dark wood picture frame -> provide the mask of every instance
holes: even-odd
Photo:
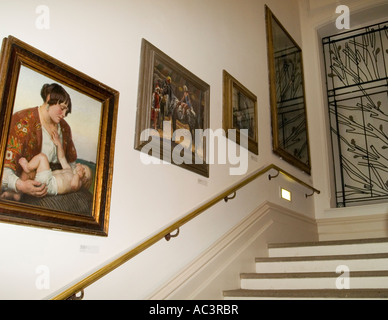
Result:
[[[200,133],[209,128],[210,102],[210,86],[191,72],[146,40],[142,39],[137,110],[135,142],[135,149],[203,176],[209,177],[209,165],[207,161],[207,142]],[[189,132],[187,141],[191,140],[191,144],[183,145],[182,141],[175,134],[177,129],[182,129]],[[176,150],[185,154],[180,162],[174,161],[174,154]],[[190,102],[183,104],[186,92]],[[142,135],[147,131],[145,139]]]
[[[273,152],[286,161],[310,175],[311,170],[310,155],[305,97],[303,66],[302,51],[298,45],[267,6],[265,6],[266,16],[267,41],[269,72],[270,96],[272,128],[273,144]]]
[[[246,129],[248,132],[248,150],[258,156],[258,140],[257,97],[236,79],[225,70],[223,70],[223,128],[228,138],[232,138],[228,134],[229,129],[236,129],[236,143],[240,144],[240,140],[241,134],[240,129]]]
[[[20,201],[10,198],[0,198],[0,222],[14,223],[29,226],[41,227],[64,231],[104,236],[108,235],[112,179],[119,92],[99,82],[12,36],[3,39],[1,53],[0,66],[0,171],[3,182],[6,155],[9,147],[8,139],[15,106],[15,98],[18,92],[26,90],[27,86],[22,86],[20,76],[22,71],[32,75],[38,79],[42,77],[67,88],[72,91],[74,95],[96,107],[92,112],[95,113],[96,123],[88,129],[81,128],[81,130],[89,130],[95,139],[95,145],[91,155],[93,159],[92,183],[89,189],[82,189],[84,193],[75,198],[80,191],[63,195],[55,195],[38,198],[30,196],[27,202],[27,195],[23,195]],[[69,119],[77,111],[89,118],[92,116],[86,112],[81,104],[77,104],[73,102],[73,112],[65,118]],[[79,212],[83,201],[87,201],[85,212]],[[72,127],[74,144],[76,145],[76,136]],[[36,85],[44,85],[36,80]]]

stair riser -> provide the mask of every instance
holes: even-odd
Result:
[[[344,245],[313,246],[299,247],[273,248],[269,248],[269,257],[284,257],[307,256],[336,255],[356,254],[373,253],[388,253],[388,243],[375,243],[371,244]]]
[[[270,262],[256,262],[256,272],[261,273],[276,273],[299,272],[336,272],[337,267],[343,265],[348,267],[349,271],[367,271],[388,270],[388,258],[382,259],[376,259],[354,260],[333,260],[301,261]]]
[[[291,297],[293,296],[287,297],[244,297],[246,296],[241,297],[237,296],[233,297],[234,296],[227,296],[229,297],[224,297],[224,300],[326,300],[334,300],[338,299],[345,300],[387,300],[387,298],[338,298],[318,297],[301,297],[303,298],[297,297]]]
[[[334,278],[330,277],[320,278],[315,278],[271,279],[241,279],[241,288],[245,289],[259,290],[282,289],[342,289],[344,285],[349,285],[349,289],[385,288],[388,289],[388,277],[350,277],[349,281],[345,280],[342,278]],[[336,288],[338,284],[341,288]]]

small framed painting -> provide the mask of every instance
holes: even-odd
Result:
[[[223,74],[223,128],[228,138],[235,140],[236,143],[240,144],[241,139],[244,138],[248,140],[248,149],[249,151],[258,155],[258,137],[257,114],[257,97],[237,80],[226,71],[224,69]],[[235,134],[231,137],[228,130],[236,130]]]

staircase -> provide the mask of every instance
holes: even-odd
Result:
[[[241,289],[224,291],[224,300],[247,299],[388,299],[388,238],[373,239],[330,241],[304,243],[270,244],[268,248],[269,254],[267,258],[255,258],[256,273],[245,273],[240,275],[241,281]]]

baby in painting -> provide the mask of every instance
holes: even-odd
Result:
[[[28,162],[25,158],[21,158],[19,162],[25,173],[29,174],[36,170],[35,180],[46,184],[49,195],[64,194],[78,191],[81,187],[90,188],[92,172],[88,166],[77,163],[75,169],[73,170],[66,159],[64,151],[57,132],[53,130],[52,139],[57,148],[58,155],[58,159],[62,165],[62,169],[53,171],[50,169],[50,165],[46,156],[42,153],[35,156]]]
[[[46,185],[48,190],[46,194],[51,195],[64,194],[78,191],[82,187],[88,189],[91,183],[92,177],[91,169],[87,166],[79,163],[76,163],[74,170],[66,160],[64,151],[57,132],[53,131],[52,135],[52,139],[57,148],[58,158],[63,169],[52,171],[46,155],[40,152],[29,161],[25,158],[20,158],[19,163],[23,169],[22,179],[32,178],[41,183]],[[3,195],[3,197],[10,198],[19,201],[22,196],[16,193]]]

